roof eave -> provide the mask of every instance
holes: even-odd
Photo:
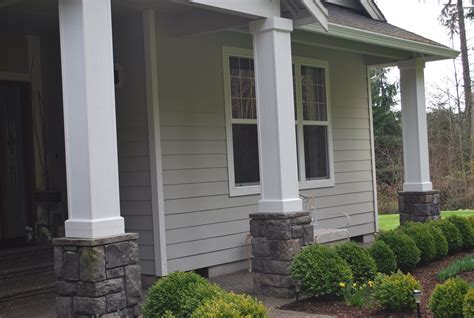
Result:
[[[414,41],[391,36],[350,27],[332,23],[329,23],[329,30],[327,32],[317,25],[312,24],[300,26],[297,28],[300,30],[316,33],[323,33],[329,36],[337,37],[364,43],[390,48],[408,51],[421,54],[426,56],[428,60],[432,61],[456,58],[459,54],[459,52],[450,48]]]

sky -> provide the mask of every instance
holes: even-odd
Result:
[[[433,40],[450,47],[453,47],[453,43],[449,37],[445,27],[440,24],[438,19],[441,13],[442,5],[447,0],[375,0],[387,19],[389,23],[413,32]],[[446,61],[430,62],[426,64],[425,73],[425,82],[427,94],[427,103],[429,103],[431,94],[439,87],[446,89],[448,85],[451,91],[454,91],[454,68],[452,60]],[[474,43],[474,30],[473,23],[467,22],[467,32],[468,44]],[[459,39],[454,37],[454,48],[459,50]],[[457,64],[459,78],[461,78],[460,58]],[[394,70],[390,75],[394,78],[398,78],[398,71]],[[465,0],[466,4],[469,1]]]

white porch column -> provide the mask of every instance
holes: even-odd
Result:
[[[111,0],[59,0],[59,13],[64,110],[69,219],[65,222],[66,237],[91,239],[101,237],[124,234],[124,221],[120,214],[118,170],[115,105],[111,13]]]
[[[428,140],[424,80],[424,71],[425,63],[421,60],[411,60],[399,64],[400,74],[400,84],[402,111],[403,143],[405,181],[403,188],[403,192],[423,192],[432,190],[432,184],[430,180]]]
[[[297,171],[297,163],[293,87],[291,41],[290,34],[293,29],[293,21],[278,17],[272,17],[250,23],[250,28],[253,35],[255,64],[259,146],[261,185],[261,199],[259,203],[259,213],[286,213],[302,211],[302,202],[299,196],[299,189]]]

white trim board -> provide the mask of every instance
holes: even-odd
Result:
[[[162,167],[161,142],[158,85],[158,75],[157,52],[155,25],[155,12],[151,9],[143,10],[144,45],[147,105],[148,130],[150,161],[150,172],[152,197],[153,227],[154,252],[155,256],[155,276],[164,276],[168,274],[167,264],[166,241],[163,184]]]
[[[368,96],[369,118],[371,151],[372,171],[373,180],[374,210],[375,228],[375,232],[379,232],[378,209],[378,202],[377,183],[375,153],[375,143],[374,128],[374,124],[372,104],[372,97],[371,82],[370,75],[371,67],[367,67],[367,74]]]

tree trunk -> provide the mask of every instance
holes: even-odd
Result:
[[[472,146],[474,143],[474,137],[472,129],[473,123],[472,125],[473,116],[472,118],[471,93],[471,85],[470,70],[468,52],[466,31],[464,9],[462,0],[457,0],[457,9],[458,13],[459,25],[460,42],[462,63],[463,73],[464,93],[465,103],[466,122],[471,128],[467,131],[471,131],[471,161],[474,161],[474,150]],[[471,163],[470,172],[472,176],[473,169],[473,163]]]

